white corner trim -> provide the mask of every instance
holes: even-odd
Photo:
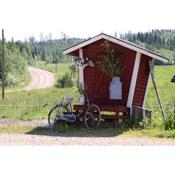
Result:
[[[147,83],[144,97],[143,106],[144,108],[146,100],[146,98],[148,93],[149,83],[150,85],[149,81],[150,83],[151,73],[149,71],[149,75]]]
[[[82,85],[83,90],[84,88],[84,70],[83,72],[84,67],[83,66],[79,66],[79,81],[80,85]],[[81,47],[79,50],[79,57],[83,59],[83,50]]]
[[[141,53],[139,52],[137,52],[136,55],[134,66],[131,80],[129,92],[128,96],[127,107],[131,108],[132,106],[133,99],[136,85],[137,78],[140,64],[141,57]]]

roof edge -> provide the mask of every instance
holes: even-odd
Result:
[[[148,56],[163,62],[167,64],[169,59],[158,54],[149,50],[139,46],[131,42],[117,38],[111,36],[103,33],[102,33],[100,34],[82,42],[71,47],[63,51],[63,54],[67,55],[68,54],[76,50],[84,47],[88,45],[101,39],[104,39],[109,41],[120,45],[127,48]]]

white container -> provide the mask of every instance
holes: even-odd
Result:
[[[109,87],[110,95],[110,99],[122,99],[122,84],[120,80],[120,77],[114,77],[114,79],[113,77]]]
[[[66,102],[69,104],[71,104],[73,100],[73,97],[66,97]]]
[[[85,103],[85,96],[84,95],[80,95],[79,100],[78,98],[78,102],[80,105],[84,105]]]

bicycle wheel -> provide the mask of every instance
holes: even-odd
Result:
[[[53,126],[59,119],[59,117],[63,116],[65,113],[68,113],[68,111],[67,107],[59,105],[54,106],[49,112],[48,115],[48,121],[49,125]]]
[[[84,123],[87,128],[93,128],[91,129],[98,127],[99,124],[101,119],[100,108],[96,105],[93,104],[89,106],[90,107],[86,109],[85,112],[84,119]]]

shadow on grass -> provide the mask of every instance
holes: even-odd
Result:
[[[58,127],[51,128],[47,127],[37,127],[30,131],[25,134],[39,135],[52,136],[70,137],[113,137],[119,135],[120,135],[124,132],[128,130],[127,128],[123,127],[114,128],[110,127],[105,127],[101,126],[95,129],[88,129],[82,126],[69,126],[62,128]]]

